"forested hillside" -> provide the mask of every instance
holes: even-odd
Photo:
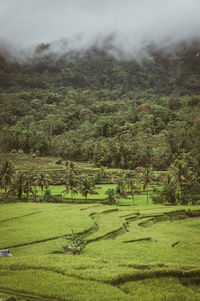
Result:
[[[175,155],[179,157],[187,155],[199,162],[200,132],[200,42],[196,40],[189,43],[184,42],[171,49],[161,49],[152,44],[146,51],[147,55],[138,60],[120,56],[113,55],[111,50],[106,47],[94,47],[83,52],[71,51],[59,55],[50,51],[50,45],[46,44],[39,45],[31,56],[20,62],[2,52],[0,58],[0,145],[2,151],[32,153],[40,155],[56,155],[65,159],[89,161],[110,167],[133,168],[150,163],[155,169],[165,169],[169,167],[171,159]]]

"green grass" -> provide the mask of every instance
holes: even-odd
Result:
[[[88,193],[87,200],[105,200],[107,197],[106,191],[109,189],[115,189],[117,185],[115,184],[98,184],[97,183],[95,191],[99,194],[89,194]],[[62,195],[63,198],[70,199],[71,197],[71,193],[64,193],[65,187],[64,185],[60,185],[54,186],[56,185],[50,185],[49,188],[51,192],[52,195]],[[144,205],[147,203],[146,196],[146,192],[144,191],[138,194],[135,194],[134,203],[134,205]],[[131,198],[130,194],[125,197],[127,198],[121,198],[117,200],[117,204],[123,206],[132,206],[133,204],[132,198]],[[83,200],[85,199],[83,195],[80,193],[74,195],[74,199],[78,199]],[[149,204],[152,204],[151,191],[150,189],[149,194]],[[42,194],[41,190],[38,186],[37,191],[37,193],[40,197]]]
[[[0,204],[0,248],[11,246],[12,257],[6,258],[0,258],[0,296],[6,300],[7,296],[15,296],[19,299],[41,298],[60,300],[80,300],[84,301],[93,300],[136,300],[153,301],[166,300],[170,301],[174,300],[199,301],[200,297],[199,285],[200,277],[200,255],[199,251],[200,241],[200,217],[188,218],[186,214],[178,212],[174,216],[170,215],[176,211],[192,209],[193,210],[200,210],[200,206],[175,206],[167,207],[162,205],[112,206],[98,204],[72,205],[63,204],[17,203],[15,204]],[[72,228],[74,232],[88,231],[85,238],[88,243],[82,254],[75,256],[69,253],[64,253],[64,249],[67,245],[66,237],[71,234]],[[175,242],[180,242],[173,247],[172,246]],[[139,240],[149,238],[149,240]]]
[[[138,300],[145,301],[165,301],[170,300],[183,301],[181,300],[194,301],[199,300],[199,293],[197,293],[198,289],[196,284],[196,291],[195,288],[190,290],[187,287],[183,286],[180,280],[174,277],[165,277],[161,278],[157,278],[144,280],[140,280],[126,283],[120,286],[120,287],[124,292],[129,294],[133,296],[138,295]],[[145,295],[144,293],[145,290]]]
[[[38,204],[34,203],[30,204],[19,204],[1,205],[1,216],[0,221],[4,219],[4,222],[0,224],[1,225],[0,234],[0,248],[5,248],[9,246],[19,245],[32,242],[36,242],[42,240],[48,239],[54,237],[59,237],[63,235],[70,235],[73,228],[74,232],[81,232],[88,229],[92,226],[92,222],[85,211],[82,212],[78,210],[79,206],[77,204],[77,209],[75,212],[73,207],[69,205],[64,205],[60,204],[56,205],[52,204],[50,207],[48,204]],[[8,220],[13,217],[12,212],[16,211],[16,219]],[[84,219],[84,227],[83,224],[82,219]]]

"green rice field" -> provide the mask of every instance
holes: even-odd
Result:
[[[147,206],[145,201],[139,205],[131,206],[112,206],[95,203],[91,204],[76,204],[20,203],[0,204],[0,249],[9,248],[13,256],[0,258],[0,300],[59,300],[78,301],[135,300],[148,301],[177,300],[200,301],[200,206],[171,206],[151,205]],[[67,237],[73,232],[82,234],[86,241],[86,247],[80,255],[74,255],[65,251],[68,244]]]
[[[96,187],[95,192],[99,194],[92,195],[94,194],[88,194],[87,199],[89,201],[102,201],[106,199],[107,197],[106,191],[109,189],[115,189],[117,185],[115,184],[106,184],[102,185],[96,185]],[[60,195],[65,199],[69,199],[71,198],[71,194],[70,192],[66,194],[64,193],[65,187],[64,185],[59,185],[55,186],[51,185],[49,187],[52,195]],[[141,193],[136,193],[134,199],[134,205],[145,205],[146,203],[146,192],[144,191],[139,192]],[[118,199],[117,202],[120,205],[124,206],[129,205],[133,205],[133,203],[132,199],[130,195],[127,195],[127,197]],[[80,194],[82,193],[78,193],[74,195],[74,199],[77,200],[84,200],[84,197]],[[37,189],[37,194],[41,196],[42,193],[39,187]],[[151,190],[150,192],[150,196],[149,200],[150,204],[152,203],[151,194]]]

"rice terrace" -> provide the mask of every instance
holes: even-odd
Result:
[[[146,192],[138,189],[133,202],[131,193],[109,203],[109,198],[104,189],[116,189],[118,184],[97,184],[95,189],[99,194],[90,194],[87,199],[79,193],[72,200],[70,191],[66,196],[64,192],[60,203],[58,197],[65,190],[65,186],[48,185],[52,200],[43,201],[40,187],[38,187],[37,200],[33,202],[31,193],[28,201],[24,192],[21,201],[9,202],[10,194],[6,195],[2,190],[3,198],[0,205],[0,249],[9,249],[12,256],[0,258],[0,295],[2,300],[195,300],[200,300],[200,291],[199,287],[200,277],[199,253],[200,239],[200,205],[173,205],[153,204],[151,196],[147,206],[146,201]],[[33,158],[29,155],[11,154],[1,154],[1,162],[5,157],[13,160],[18,169],[23,168],[44,171],[49,173],[53,170],[62,175],[67,170],[68,175],[76,165],[69,161],[67,166],[56,164],[57,158]],[[94,168],[89,164],[77,163],[76,172],[94,174],[103,171],[104,175],[102,182],[117,181],[112,178],[126,175],[124,170]],[[76,235],[84,240],[84,246],[79,255],[68,248],[70,242],[69,238]],[[148,194],[153,195],[153,190],[151,186]]]

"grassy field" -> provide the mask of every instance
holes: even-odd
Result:
[[[107,197],[106,191],[109,189],[115,189],[117,185],[115,184],[106,184],[100,185],[101,184],[97,185],[95,191],[99,194],[88,194],[87,199],[88,201],[99,200],[105,200]],[[63,198],[69,199],[71,198],[71,194],[70,192],[66,194],[62,191],[66,190],[64,185],[59,185],[55,186],[51,185],[49,187],[52,195],[62,195]],[[146,203],[146,193],[145,191],[141,191],[141,193],[137,194],[136,192],[134,199],[134,205],[145,205]],[[128,206],[133,205],[132,197],[128,194],[126,198],[121,198],[117,200],[118,205],[124,206]],[[74,195],[74,199],[77,199],[84,200],[84,197],[79,193]],[[149,199],[149,203],[152,204],[151,191],[150,189]],[[42,195],[41,190],[38,186],[37,193],[38,195]],[[142,184],[141,187],[142,189]]]
[[[33,156],[28,154],[7,153],[0,153],[0,164],[1,164],[6,160],[10,160],[14,163],[17,168],[21,168],[21,169],[33,171],[38,170],[46,171],[57,170],[64,170],[64,166],[62,165],[63,164],[59,165],[55,163],[59,160],[58,159],[57,157],[37,157],[33,158]],[[77,169],[82,170],[90,170],[98,172],[101,168],[95,167],[93,163],[83,162],[76,162],[76,165]],[[123,170],[121,169],[116,169],[112,168],[114,169],[105,169],[106,172],[119,172]]]
[[[130,195],[117,201],[117,205],[102,205],[101,202],[107,197],[106,192],[109,188],[116,189],[116,184],[96,184],[96,195],[88,195],[88,204],[46,203],[0,203],[0,249],[9,248],[13,256],[0,258],[0,301],[30,300],[103,301],[111,300],[126,301],[180,301],[200,301],[200,206],[166,206],[153,204],[150,191],[149,206],[146,205],[146,193],[135,194],[134,206]],[[46,157],[42,158],[33,158],[29,155],[9,154],[0,154],[0,164],[7,159],[12,160],[17,168],[26,172],[33,171],[54,174],[64,173],[64,165],[56,165],[57,158]],[[68,244],[67,239],[73,232],[83,234],[86,241],[86,247],[80,255],[74,255],[65,251]],[[81,162],[76,164],[80,172],[92,175],[100,170],[91,164]],[[65,195],[63,193],[65,187],[61,185],[50,185],[49,188],[52,195],[63,195],[65,201],[71,197],[70,193]],[[108,169],[108,174],[125,172],[115,169]],[[75,199],[83,200],[85,198],[80,194],[76,194]],[[41,196],[41,191],[38,186],[38,196]],[[192,210],[192,214],[188,210]]]
[[[0,258],[0,300],[6,300],[11,297],[20,300],[43,300],[92,301],[121,300],[168,301],[177,300],[196,301],[200,300],[200,291],[199,287],[200,279],[200,206],[187,207],[179,206],[168,207],[159,205],[115,206],[96,204],[79,205],[63,204],[16,203],[14,204],[0,204],[0,249],[9,248],[13,256],[5,258]],[[83,233],[87,244],[81,255],[74,255],[63,251],[69,242],[65,239],[73,232]],[[197,217],[189,217],[188,208],[196,212]]]

